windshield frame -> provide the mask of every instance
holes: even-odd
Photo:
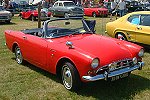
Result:
[[[93,34],[93,32],[91,31],[84,18],[80,17],[73,17],[71,18],[59,18],[48,20],[43,23],[43,30],[42,34],[43,32],[43,37],[46,38],[56,38],[66,36],[68,36],[79,33],[80,34],[84,34],[88,33]],[[55,21],[66,20],[66,21],[72,19],[77,20],[75,19],[80,20],[81,20],[83,24],[83,26],[85,30],[86,31],[82,33],[76,32],[72,32],[72,34],[69,34],[61,35],[57,37],[51,37],[47,35],[49,34],[48,31],[49,28],[48,27],[50,23]],[[59,26],[58,28],[60,28]]]

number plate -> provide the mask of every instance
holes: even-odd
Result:
[[[123,74],[111,77],[111,81],[113,81],[117,80],[121,78],[124,78],[129,76],[129,73],[125,73]]]

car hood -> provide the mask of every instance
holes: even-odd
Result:
[[[94,35],[88,34],[84,34],[82,35],[73,35],[72,37],[64,38],[59,39],[59,42],[57,39],[57,42],[64,44],[66,47],[66,42],[68,41],[72,42],[75,50],[78,50],[83,51],[88,53],[86,54],[90,54],[95,56],[93,57],[97,57],[102,61],[100,62],[104,62],[100,65],[104,65],[115,61],[126,59],[128,59],[132,58],[132,54],[128,49],[122,42],[122,41],[115,39],[99,35],[92,34]]]
[[[6,15],[11,13],[12,12],[6,11],[0,11],[0,15]]]

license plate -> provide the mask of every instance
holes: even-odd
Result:
[[[119,79],[124,78],[129,76],[129,73],[123,73],[125,74],[121,74],[116,76],[111,77],[111,81],[114,81]]]

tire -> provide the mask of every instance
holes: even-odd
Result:
[[[64,18],[69,18],[69,17],[68,13],[64,13]]]
[[[31,17],[31,21],[35,21],[36,19],[36,17],[32,15]]]
[[[95,19],[96,17],[97,16],[95,12],[93,12],[92,15]]]
[[[24,61],[22,55],[20,48],[17,46],[15,48],[15,52],[16,60],[18,64],[23,64]]]
[[[124,40],[127,41],[127,39],[125,35],[121,33],[117,33],[119,34],[116,34],[116,38],[120,40]]]
[[[9,24],[10,22],[10,20],[6,20],[5,22]]]
[[[77,70],[71,63],[67,62],[65,64],[64,62],[61,72],[62,78],[62,82],[64,86],[67,90],[74,91],[78,90],[81,86],[81,83],[79,75]]]

